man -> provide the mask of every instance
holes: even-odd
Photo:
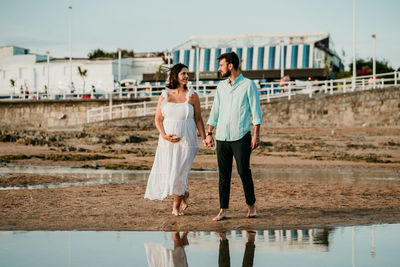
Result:
[[[262,121],[261,109],[257,87],[253,81],[244,77],[238,73],[239,59],[235,52],[230,52],[218,56],[219,66],[218,71],[222,77],[229,78],[219,83],[216,92],[208,123],[208,131],[206,139],[207,146],[214,146],[213,130],[216,126],[217,155],[219,172],[219,186],[220,210],[217,216],[212,220],[217,221],[226,218],[226,212],[229,207],[229,202],[233,156],[237,165],[237,169],[243,185],[246,202],[248,209],[247,217],[252,218],[256,216],[254,186],[250,166],[250,154],[253,149],[257,148],[260,142],[259,132]],[[252,114],[253,134],[251,138],[250,118]]]

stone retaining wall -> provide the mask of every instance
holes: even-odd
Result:
[[[400,126],[400,87],[380,90],[360,91],[334,95],[315,95],[309,99],[307,95],[297,96],[290,101],[286,99],[272,100],[269,104],[266,100],[262,100],[263,122],[263,127],[331,127],[340,126],[344,127],[375,126]],[[109,100],[92,100],[84,101],[71,100],[69,101],[38,101],[0,102],[0,128],[5,129],[64,129],[84,127],[131,127],[141,129],[154,129],[154,116],[149,116],[114,120],[94,123],[86,126],[86,109],[107,105]],[[209,110],[203,110],[202,113],[205,124],[208,118]],[[117,104],[134,102],[131,100],[113,102]]]

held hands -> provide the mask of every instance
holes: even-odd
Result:
[[[260,137],[258,136],[253,136],[251,142],[251,149],[253,150],[255,149],[259,146],[260,142]]]
[[[180,141],[180,137],[176,137],[176,135],[172,134],[168,134],[170,135],[165,135],[161,136],[164,137],[162,138],[172,143],[176,143]]]
[[[214,147],[215,145],[213,137],[211,135],[207,135],[206,137],[207,138],[203,140],[203,144],[207,147]]]

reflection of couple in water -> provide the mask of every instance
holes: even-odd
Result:
[[[187,190],[188,176],[194,159],[199,149],[196,128],[200,134],[204,147],[216,147],[219,173],[219,187],[220,211],[212,220],[219,221],[225,218],[229,203],[231,180],[233,158],[235,158],[238,172],[242,181],[247,207],[247,217],[252,218],[256,216],[254,187],[250,165],[250,157],[251,151],[260,145],[260,126],[262,122],[262,115],[257,87],[253,81],[244,77],[239,71],[239,58],[235,52],[222,53],[218,58],[219,64],[218,71],[225,80],[220,81],[215,92],[213,105],[207,122],[208,126],[206,135],[201,113],[200,102],[197,92],[187,87],[189,78],[187,65],[178,63],[171,68],[167,88],[162,93],[158,102],[155,118],[155,125],[160,134],[154,162],[147,184],[145,198],[161,200],[170,195],[174,196],[172,214],[176,216],[183,215],[183,211],[187,209],[189,194]],[[216,128],[215,142],[213,136],[213,129]],[[250,124],[254,125],[252,135]]]
[[[174,250],[166,248],[163,244],[157,243],[146,243],[144,244],[146,252],[147,260],[150,267],[167,266],[188,266],[187,261],[186,254],[184,248],[184,246],[188,245],[187,232],[183,232],[182,235],[178,232],[173,233],[174,246]]]
[[[181,236],[179,232],[173,232],[174,248],[173,250],[165,248],[163,244],[155,243],[145,243],[145,247],[148,263],[150,267],[157,266],[188,266],[186,254],[183,246],[189,245],[187,237],[187,232],[183,232]],[[218,266],[227,267],[231,266],[230,262],[229,243],[225,233],[218,233],[220,241],[219,249]],[[242,266],[253,266],[254,254],[255,250],[255,246],[254,242],[256,233],[253,231],[248,231],[248,241],[247,241],[243,258]]]
[[[220,267],[227,267],[231,266],[230,261],[229,246],[229,242],[227,238],[225,233],[218,233],[219,239],[220,239],[218,263]],[[246,244],[245,250],[242,263],[242,266],[253,266],[254,255],[255,249],[255,243],[254,245],[255,237],[256,233],[253,231],[248,231],[248,240]]]

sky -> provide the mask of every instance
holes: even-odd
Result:
[[[72,0],[0,0],[0,46],[13,45],[31,49],[33,53],[43,54],[48,50],[53,57],[69,57],[69,28],[70,14],[72,18],[72,57],[86,57],[91,50],[99,48],[109,52],[115,51],[119,48],[141,52],[153,52],[169,50],[185,42],[191,35],[224,34],[244,34],[327,31],[330,35],[336,51],[346,66],[352,62],[353,14],[353,0],[274,0],[200,0],[196,1],[188,0]],[[378,60],[387,60],[394,69],[400,68],[400,0],[356,0],[356,54],[358,58],[368,59],[372,57],[373,51],[371,34],[376,34],[376,54]],[[72,12],[67,8],[72,5]]]

